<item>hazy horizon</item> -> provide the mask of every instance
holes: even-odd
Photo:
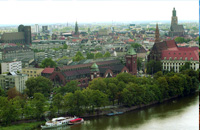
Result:
[[[77,19],[78,23],[103,23],[105,22],[108,23],[116,22],[120,23],[135,22],[135,23],[139,22],[143,22],[153,21],[158,22],[167,21],[171,22],[172,11],[175,6],[177,12],[178,22],[187,21],[199,21],[199,4],[197,0],[176,0],[174,1],[170,0],[166,1],[166,0],[161,1],[155,0],[143,0],[139,1],[135,0],[115,1],[110,0],[108,1],[99,1],[71,0],[57,1],[49,0],[43,1],[45,0],[36,1],[30,0],[32,1],[14,0],[9,1],[4,0],[4,1],[0,0],[1,7],[0,12],[7,12],[5,13],[1,13],[1,18],[0,25],[5,25],[34,24],[43,24],[66,23],[74,23]]]

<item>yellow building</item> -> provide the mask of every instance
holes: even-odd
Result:
[[[22,71],[22,73],[27,75],[28,77],[28,78],[41,76],[41,72],[45,69],[41,68],[23,68]]]

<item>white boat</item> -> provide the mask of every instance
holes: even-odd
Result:
[[[63,117],[53,118],[53,119],[46,122],[45,125],[41,125],[41,128],[44,129],[51,128],[55,128],[61,126],[67,125],[71,119],[72,120],[73,120],[77,118],[78,117],[73,116],[75,117]]]

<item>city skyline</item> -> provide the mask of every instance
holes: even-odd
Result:
[[[13,0],[9,1],[0,1],[1,6],[0,11],[3,12],[7,11],[6,13],[2,13],[2,18],[0,22],[0,25],[5,24],[41,24],[60,23],[75,22],[76,20],[80,23],[108,22],[123,22],[136,21],[134,22],[141,21],[155,21],[159,22],[164,21],[171,21],[172,11],[174,7],[177,11],[178,21],[198,21],[199,17],[199,5],[197,0],[190,1],[182,0],[170,1],[172,0],[164,1],[152,1],[148,0],[136,1],[132,0],[120,1],[86,1],[81,0],[65,1],[55,1],[51,0],[41,1],[22,1]]]

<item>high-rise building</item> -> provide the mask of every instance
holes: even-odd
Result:
[[[42,26],[42,32],[44,33],[48,31],[48,26]]]
[[[35,24],[35,31],[38,35],[39,31],[39,25],[37,24]]]

